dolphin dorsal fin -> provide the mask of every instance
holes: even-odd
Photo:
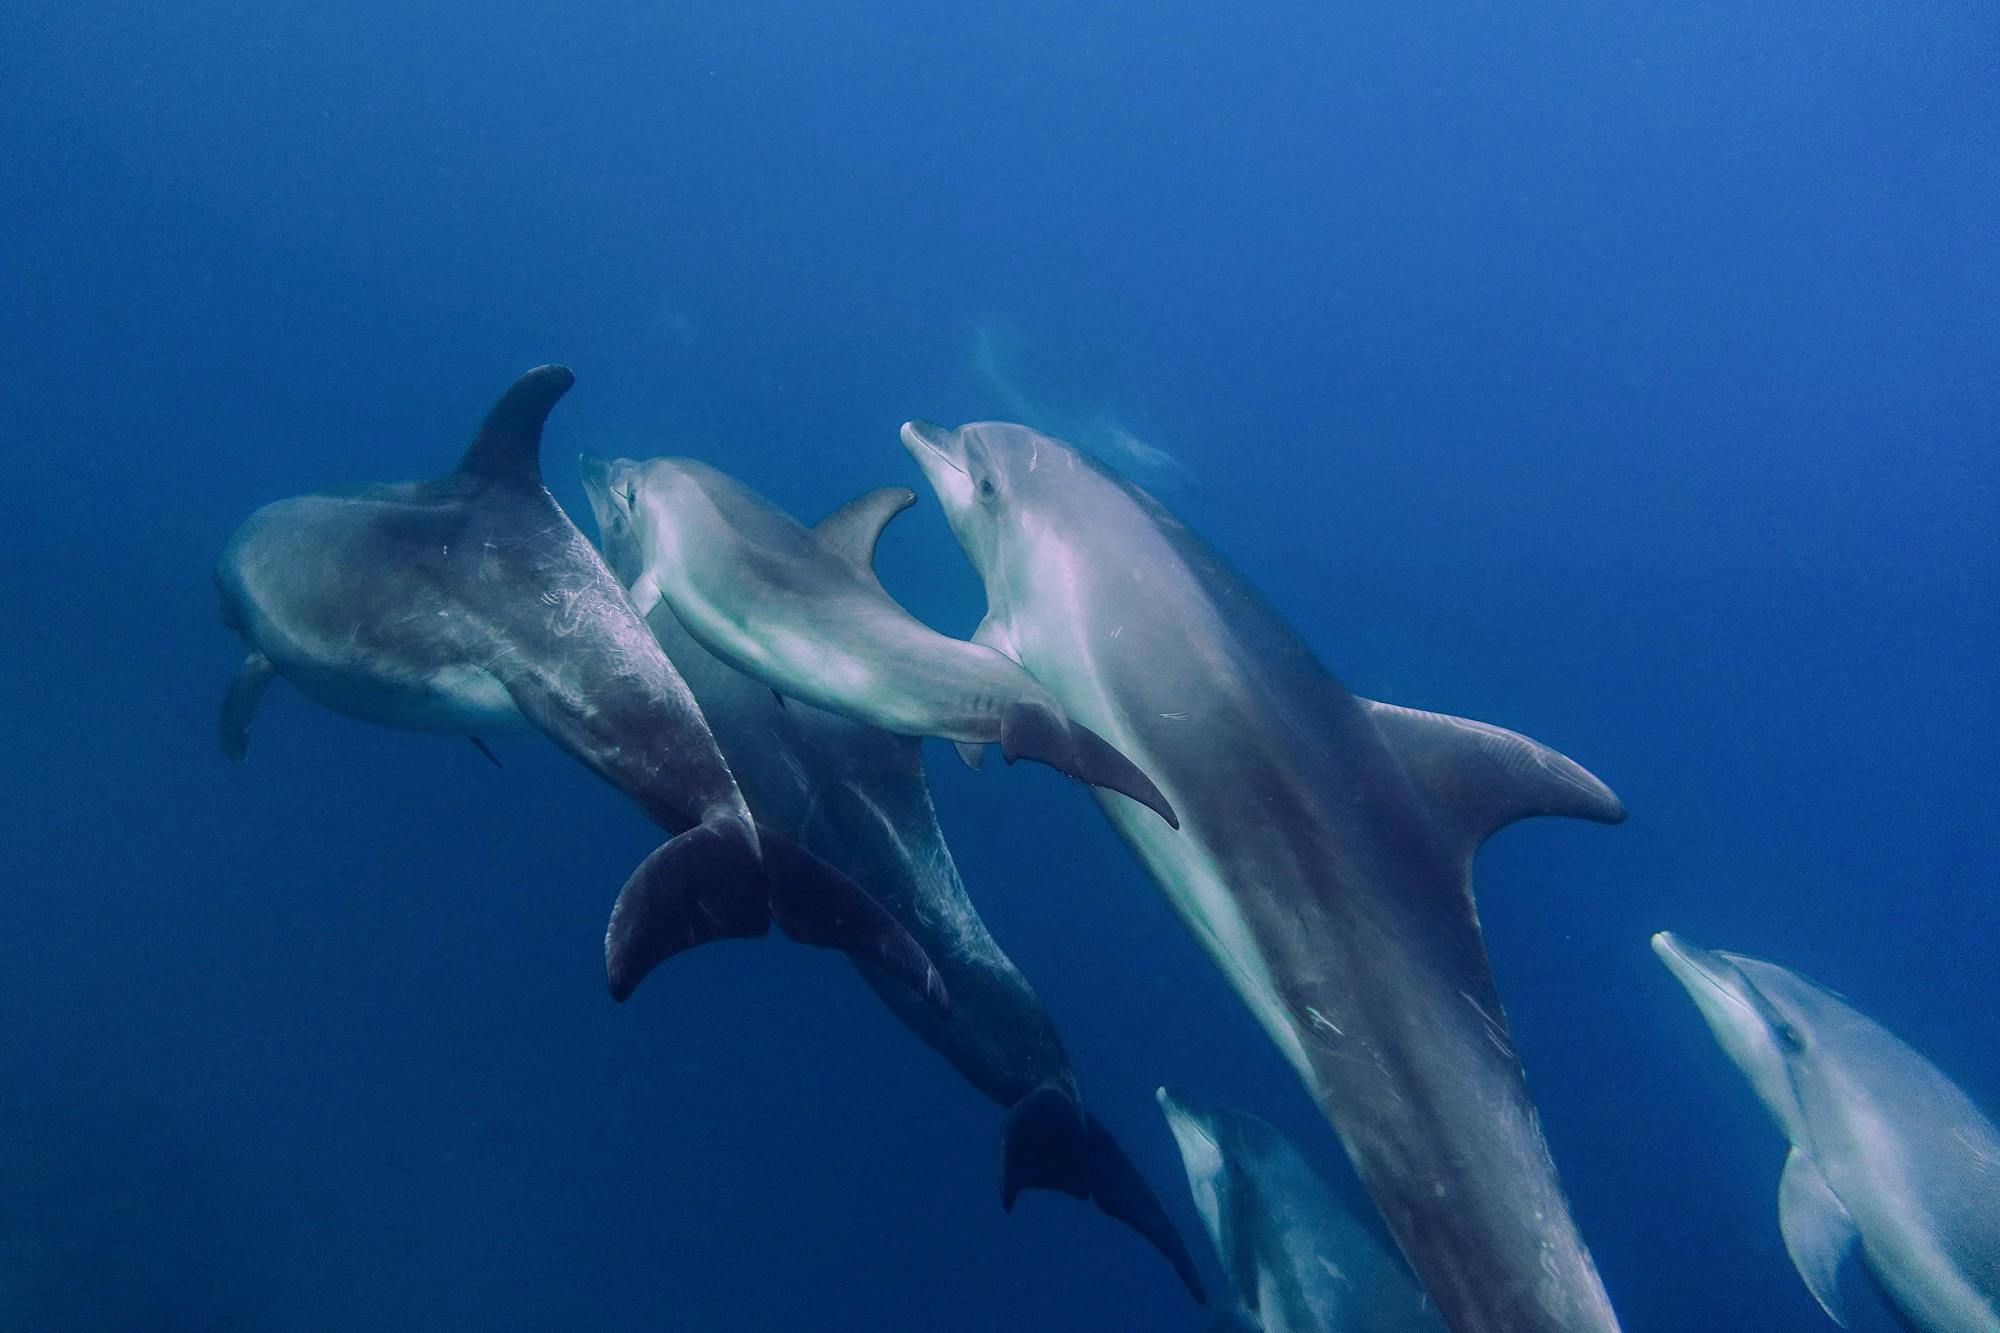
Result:
[[[1514,820],[1537,815],[1562,815],[1615,824],[1625,818],[1625,809],[1608,787],[1574,761],[1518,733],[1469,719],[1361,699],[1387,745],[1440,818],[1447,821],[1468,860],[1486,836]]]
[[[459,462],[456,472],[485,480],[540,485],[539,453],[544,423],[555,404],[574,383],[574,374],[565,366],[551,364],[536,367],[521,375],[495,403]]]
[[[829,514],[816,525],[814,531],[820,541],[870,578],[874,578],[873,557],[881,532],[893,517],[916,502],[916,494],[906,487],[888,486],[867,492]]]
[[[1793,1148],[1787,1159],[1779,1187],[1780,1226],[1786,1249],[1806,1285],[1834,1323],[1846,1328],[1848,1321],[1839,1284],[1840,1267],[1861,1237],[1854,1221],[1811,1158]]]

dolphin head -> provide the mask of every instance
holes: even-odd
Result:
[[[1007,533],[1030,526],[1030,506],[1051,498],[1050,483],[1057,474],[1073,474],[1083,458],[1070,446],[1025,426],[1001,422],[975,422],[954,430],[924,421],[910,421],[902,427],[901,440],[937,494],[952,529],[972,564],[991,589],[1004,559]]]
[[[1222,1200],[1228,1189],[1234,1156],[1229,1150],[1227,1128],[1215,1111],[1177,1090],[1162,1086],[1156,1090],[1156,1099],[1179,1148],[1192,1199],[1211,1238],[1220,1235]]]
[[[1803,1113],[1794,1076],[1795,1067],[1811,1058],[1815,1043],[1810,996],[1819,992],[1780,967],[1736,954],[1707,950],[1665,931],[1651,937],[1654,951],[1686,989],[1721,1046],[1742,1071],[1778,1125],[1795,1144],[1806,1143]]]
[[[645,554],[642,550],[636,518],[640,483],[644,465],[628,459],[608,459],[595,453],[584,453],[579,460],[580,478],[599,530],[599,545],[605,561],[622,583],[629,585],[643,568]]]

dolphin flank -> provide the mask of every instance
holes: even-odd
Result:
[[[1497,726],[1368,701],[1348,693],[1282,619],[1215,552],[1144,492],[1061,442],[1012,423],[980,423],[953,430],[913,421],[901,433],[985,587],[989,606],[975,638],[1020,662],[1074,716],[1149,772],[1184,820],[1178,832],[1100,797],[1108,817],[1293,1066],[1331,1122],[1396,1241],[1451,1328],[1462,1333],[1606,1333],[1617,1322],[1570,1214],[1533,1111],[1499,1001],[1471,898],[1470,867],[1479,844],[1498,827],[1531,814],[1560,814],[1616,823],[1625,811],[1605,785],[1559,753]]]
[[[706,651],[663,603],[652,610],[647,622],[692,691],[761,828],[779,830],[855,879],[904,923],[935,963],[953,1000],[949,1013],[940,1014],[872,961],[854,955],[856,968],[896,1016],[983,1094],[1008,1111],[1001,1161],[1002,1202],[1010,1208],[1023,1187],[1041,1187],[1093,1200],[1102,1211],[1132,1227],[1159,1249],[1197,1300],[1205,1296],[1192,1258],[1156,1196],[1103,1125],[1083,1106],[1071,1065],[1043,1001],[980,920],[940,829],[923,772],[921,740],[889,733],[800,701],[782,702],[769,688]],[[653,493],[641,483],[647,464],[584,456],[580,466],[607,562],[621,581],[641,578],[645,563],[639,535],[659,520],[634,513]]]
[[[625,999],[650,968],[682,949],[719,937],[763,935],[774,919],[794,939],[864,954],[940,1005],[946,1001],[937,974],[909,934],[847,878],[783,837],[758,829],[693,699],[609,570],[541,483],[539,451],[545,419],[575,379],[566,367],[549,365],[525,373],[498,399],[454,470],[438,480],[363,487],[278,501],[254,513],[234,534],[215,572],[225,621],[251,650],[224,698],[219,725],[224,750],[242,759],[252,715],[272,675],[282,675],[323,706],[383,725],[471,736],[533,727],[618,789],[671,836],[632,873],[614,905],[606,935],[606,972],[614,998]]]
[[[1015,662],[989,647],[953,639],[927,628],[892,599],[875,576],[872,557],[882,528],[916,498],[906,487],[886,487],[862,495],[809,529],[729,475],[693,459],[667,458],[622,467],[643,564],[632,591],[642,614],[663,598],[697,642],[725,662],[778,691],[898,735],[945,737],[976,767],[981,746],[998,740],[1006,760],[1033,759],[1092,785],[1121,792],[1177,827],[1177,815],[1148,776],[1099,736],[1065,716],[1049,693]]]
[[[1653,950],[1686,990],[1722,1047],[1742,1071],[1791,1145],[1779,1186],[1780,1229],[1793,1264],[1830,1319],[1848,1323],[1838,1276],[1846,1259],[1858,1251],[1866,1271],[1892,1306],[1922,1333],[2000,1333],[2000,1132],[1960,1089],[1905,1043],[1837,997],[1787,969],[1746,956],[1704,949],[1663,931],[1652,938]]]

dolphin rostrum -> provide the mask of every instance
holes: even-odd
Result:
[[[1179,832],[1104,800],[1106,814],[1303,1080],[1334,1128],[1412,1268],[1458,1333],[1601,1333],[1617,1324],[1557,1181],[1499,1003],[1470,892],[1472,856],[1489,833],[1525,815],[1562,814],[1615,823],[1625,812],[1605,785],[1558,753],[1497,726],[1363,700],[1345,690],[1297,635],[1221,557],[1144,492],[1058,441],[1016,424],[982,423],[955,430],[910,422],[902,439],[942,501],[951,527],[985,585],[989,609],[974,638],[1018,660],[1064,707],[1153,776],[1184,819]]]
[[[696,642],[668,607],[659,604],[647,621],[694,695],[761,828],[779,831],[850,876],[904,923],[937,966],[954,1003],[940,1016],[870,960],[856,956],[856,967],[893,1013],[988,1098],[1009,1111],[1002,1150],[1002,1202],[1009,1210],[1022,1187],[1044,1187],[1090,1200],[1152,1241],[1199,1300],[1204,1296],[1194,1263],[1162,1205],[1107,1131],[1082,1105],[1070,1063],[1043,1002],[980,920],[940,830],[923,773],[921,743],[798,701],[783,704],[767,686],[721,661]],[[585,455],[581,469],[608,565],[623,582],[641,578],[646,564],[638,535],[658,518],[632,509],[650,504],[652,492],[638,483],[646,465]]]
[[[1352,1215],[1296,1144],[1270,1124],[1246,1112],[1200,1103],[1182,1092],[1161,1087],[1156,1095],[1180,1151],[1192,1196],[1229,1283],[1234,1302],[1221,1324],[1264,1333],[1442,1333],[1443,1325],[1400,1260]]]
[[[1685,988],[1724,1050],[1742,1071],[1791,1145],[1779,1186],[1780,1229],[1788,1252],[1808,1288],[1833,1320],[1848,1323],[1839,1278],[1844,1261],[1858,1249],[1866,1271],[1893,1307],[1923,1333],[2000,1333],[2000,1133],[1961,1090],[1909,1046],[1836,996],[1785,968],[1741,955],[1703,949],[1664,931],[1651,939],[1656,953]]]
[[[663,598],[692,636],[709,652],[778,692],[902,736],[941,736],[957,743],[965,762],[976,766],[982,745],[998,740],[1008,763],[1027,758],[1147,805],[1171,825],[1176,815],[1149,778],[1097,735],[1066,718],[1050,696],[1019,664],[985,646],[956,640],[927,628],[892,599],[875,576],[872,559],[881,530],[916,498],[906,487],[886,487],[862,495],[809,529],[731,476],[696,460],[663,457],[627,469],[644,568],[630,591],[642,614]]]
[[[391,726],[471,736],[532,726],[618,789],[672,836],[635,870],[615,902],[606,937],[607,976],[614,997],[624,999],[652,967],[675,952],[715,938],[761,936],[774,919],[792,938],[867,956],[940,1005],[945,991],[921,949],[887,912],[838,872],[781,836],[759,830],[691,695],[608,569],[542,484],[538,457],[544,421],[575,378],[565,366],[542,366],[526,373],[497,401],[454,470],[440,479],[302,496],[266,505],[236,530],[215,571],[225,621],[251,650],[226,695],[219,722],[223,749],[238,760],[246,754],[250,719],[270,677],[280,673],[313,699],[343,714]]]

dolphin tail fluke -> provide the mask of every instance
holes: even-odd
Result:
[[[1157,1196],[1101,1123],[1087,1114],[1086,1161],[1091,1197],[1102,1212],[1122,1222],[1142,1235],[1168,1260],[1194,1300],[1205,1304],[1206,1292],[1194,1262]]]
[[[877,965],[909,987],[939,1014],[950,1013],[950,1001],[942,978],[924,950],[891,913],[837,868],[760,824],[758,833],[768,885],[770,914],[787,936],[806,944],[837,949]]]
[[[1087,1121],[1079,1105],[1062,1091],[1046,1085],[1036,1089],[1011,1107],[1003,1129],[1002,1152],[1002,1206],[1010,1211],[1022,1188],[1056,1189],[1079,1199],[1090,1197],[1086,1155]]]
[[[1069,720],[1037,700],[1021,700],[1009,705],[1002,716],[1000,737],[1003,757],[1009,765],[1023,758],[1042,763],[1090,785],[1116,791],[1152,809],[1174,829],[1180,828],[1176,811],[1151,779],[1118,749],[1082,725]]]
[[[252,651],[247,655],[227,689],[218,716],[218,731],[221,748],[230,760],[241,762],[247,757],[250,724],[267,686],[275,672],[274,664],[262,652]]]
[[[745,828],[731,821],[716,821],[691,828],[655,849],[629,877],[612,910],[605,937],[606,976],[613,999],[623,1002],[651,970],[676,953],[719,938],[759,938],[768,931],[772,915],[756,851]]]
[[[1060,1089],[1044,1085],[1021,1100],[1010,1110],[1003,1133],[1003,1206],[1010,1210],[1022,1188],[1045,1188],[1094,1201],[1100,1211],[1134,1229],[1166,1257],[1196,1302],[1206,1302],[1206,1292],[1190,1255],[1156,1195],[1103,1126]]]

